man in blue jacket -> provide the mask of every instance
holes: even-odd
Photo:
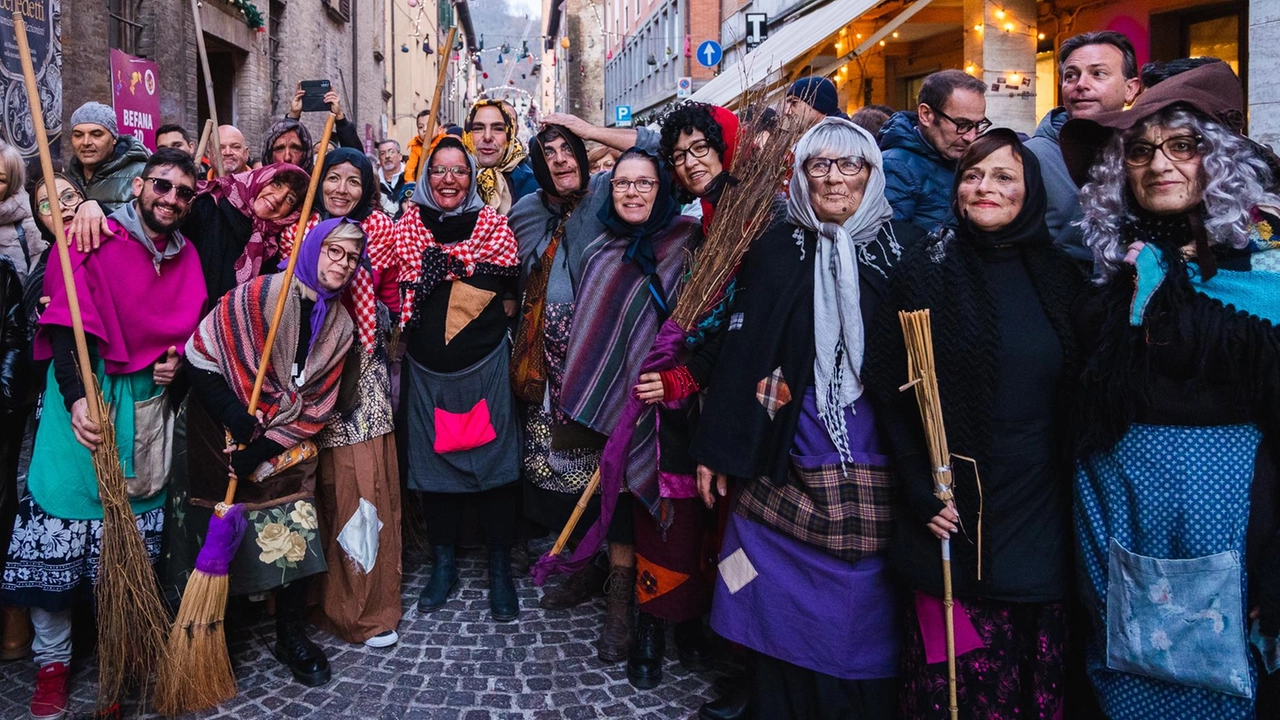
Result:
[[[885,194],[893,209],[893,219],[909,222],[930,232],[951,221],[950,199],[956,162],[972,142],[992,124],[986,119],[985,82],[958,70],[946,70],[926,76],[919,93],[918,112],[897,112],[881,129],[877,140],[883,153],[886,176]]]
[[[1040,122],[1033,136],[1025,145],[1038,157],[1048,199],[1046,222],[1055,243],[1073,257],[1083,262],[1092,262],[1092,252],[1084,246],[1081,228],[1071,224],[1081,217],[1077,187],[1068,172],[1059,146],[1059,131],[1069,118],[1087,118],[1120,110],[1135,100],[1141,87],[1134,47],[1126,35],[1113,31],[1096,31],[1071,36],[1060,45],[1058,58],[1062,106],[1050,111]]]

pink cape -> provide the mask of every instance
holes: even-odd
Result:
[[[137,372],[161,359],[171,346],[180,353],[203,317],[207,293],[200,262],[194,247],[188,243],[177,255],[163,262],[158,273],[149,251],[113,219],[108,219],[109,234],[104,237],[99,248],[87,254],[81,253],[72,245],[68,247],[85,332],[97,340],[97,350],[107,374],[120,375]],[[72,327],[72,323],[61,266],[56,255],[51,255],[49,272],[45,274],[44,291],[51,301],[41,317],[33,348],[33,357],[38,360],[52,359],[52,349],[46,328],[50,326]]]

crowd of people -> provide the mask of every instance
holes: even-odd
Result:
[[[161,127],[157,152],[118,132],[111,107],[86,102],[70,118],[72,158],[52,197],[12,147],[0,149],[0,547],[5,547],[3,655],[38,665],[30,716],[44,720],[66,713],[73,635],[98,573],[103,511],[90,452],[104,441],[77,366],[71,307],[52,245],[55,214],[64,224],[96,381],[109,404],[138,530],[169,598],[178,597],[231,477],[248,522],[228,565],[232,597],[273,598],[277,658],[302,685],[324,685],[333,674],[309,627],[376,648],[395,646],[402,618],[402,531],[421,521],[433,560],[417,604],[421,624],[457,596],[460,547],[485,546],[489,611],[497,623],[524,617],[514,578],[529,570],[528,540],[558,534],[603,467],[618,470],[622,490],[594,494],[554,568],[538,604],[553,611],[605,597],[596,650],[644,691],[661,685],[669,625],[683,665],[707,672],[722,652],[737,671],[699,711],[701,718],[908,720],[950,717],[945,592],[954,592],[955,679],[960,718],[1236,718],[1280,717],[1280,337],[1279,159],[1245,135],[1242,85],[1228,64],[1208,57],[1139,66],[1126,36],[1108,30],[1069,37],[1058,51],[1061,101],[1030,137],[991,125],[982,81],[952,69],[925,78],[915,113],[870,106],[846,117],[831,80],[799,79],[778,108],[743,112],[687,101],[671,108],[656,127],[606,128],[553,112],[525,144],[510,106],[480,99],[460,125],[434,129],[425,110],[407,153],[391,138],[367,156],[342,112],[321,163],[296,101],[254,148],[234,126],[218,130],[222,175],[210,170],[181,126]],[[773,196],[753,199],[774,213],[694,332],[670,338],[670,319],[740,168],[786,128],[797,138]],[[928,309],[955,487],[939,500],[898,312]],[[304,235],[294,233],[313,173],[320,185]],[[272,307],[287,297],[270,358],[263,358]],[[25,488],[17,494],[18,448],[34,442]],[[258,413],[249,415],[256,370],[268,363]],[[286,286],[281,263],[297,250],[296,274]],[[947,588],[939,539],[949,539]]]

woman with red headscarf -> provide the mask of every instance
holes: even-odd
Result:
[[[715,208],[725,188],[736,182],[729,172],[738,143],[739,121],[731,111],[721,107],[695,102],[687,102],[678,106],[663,117],[660,147],[662,155],[673,167],[675,178],[682,190],[701,201],[703,231],[710,227]]]

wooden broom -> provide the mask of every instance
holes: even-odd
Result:
[[[61,215],[55,211],[51,216],[76,345],[77,360],[88,403],[88,415],[101,429],[102,439],[92,456],[104,513],[98,576],[95,589],[98,617],[99,686],[97,703],[100,709],[112,708],[126,684],[147,685],[161,654],[166,617],[154,572],[131,508],[109,408],[105,404],[91,364]],[[19,12],[12,15],[46,189],[51,200],[57,197],[52,159],[24,21]]]
[[[188,580],[180,607],[169,634],[164,660],[160,668],[155,696],[156,710],[168,716],[207,709],[226,701],[236,694],[236,686],[223,628],[230,578],[225,572],[205,572],[197,568]],[[327,118],[295,233],[295,237],[284,273],[284,282],[269,327],[248,408],[249,415],[255,416],[271,353],[288,297],[297,259],[314,203],[324,161],[336,118],[332,111]],[[220,541],[238,543],[240,534],[223,528],[222,523],[236,524],[239,509],[233,507],[238,480],[231,474],[224,500],[215,509],[206,543],[216,536]],[[234,553],[235,547],[221,549],[227,554]]]
[[[903,332],[908,359],[908,375],[910,382],[902,387],[900,392],[914,387],[925,433],[933,475],[935,496],[952,507],[953,493],[953,478],[951,466],[951,454],[948,447],[935,369],[931,329],[930,310],[902,311],[898,313]],[[943,577],[943,597],[948,673],[949,710],[951,720],[957,720],[958,714],[955,641],[950,549],[950,538],[940,540]]]

